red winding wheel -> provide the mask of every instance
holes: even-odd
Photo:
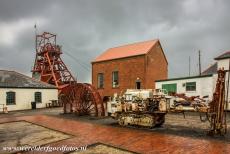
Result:
[[[65,112],[73,112],[77,114],[78,115],[83,115],[100,116],[104,116],[105,112],[104,111],[104,106],[101,98],[100,95],[92,85],[85,83],[74,83],[62,91],[66,94],[63,94],[62,100],[65,106],[64,108]]]

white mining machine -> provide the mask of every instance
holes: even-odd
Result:
[[[107,108],[108,112],[113,118],[117,119],[119,124],[122,125],[132,125],[148,127],[154,127],[154,126],[163,124],[165,120],[165,115],[167,111],[168,106],[170,102],[169,98],[161,91],[154,91],[150,89],[128,89],[124,94],[123,96],[115,96],[112,100],[108,102]]]
[[[183,113],[187,111],[205,113],[207,113],[209,107],[206,101],[197,97],[192,98],[190,101],[181,97],[176,96],[169,96],[165,90],[157,89],[159,90],[145,89],[128,89],[123,96],[115,96],[112,100],[108,102],[107,108],[108,112],[113,118],[117,119],[120,125],[133,125],[147,127],[151,128],[153,127],[162,125],[164,122],[166,113],[171,112]]]

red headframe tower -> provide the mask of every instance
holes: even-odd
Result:
[[[64,63],[61,58],[62,51],[60,46],[56,44],[56,35],[46,32],[40,35],[36,35],[36,56],[34,66],[32,71],[33,73],[33,77],[41,81],[54,85],[58,88],[59,98],[63,102],[64,106],[64,113],[66,113],[68,108],[70,112],[74,112],[78,114],[88,114],[97,116],[104,115],[104,108],[103,103],[99,94],[93,86],[89,84],[77,83],[76,79],[72,75]]]
[[[56,42],[56,35],[46,32],[45,32],[41,35],[37,35],[36,38],[36,57],[34,66],[33,71],[33,77],[38,79],[44,82],[55,85],[57,88],[58,86],[59,93],[61,93],[63,88],[67,86],[72,82],[76,82],[76,81],[62,60],[60,56],[62,54],[61,50],[61,46],[57,45]]]

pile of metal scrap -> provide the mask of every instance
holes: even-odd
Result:
[[[199,97],[201,96],[193,96],[189,97],[184,94],[178,94],[176,93],[172,95],[173,104],[169,107],[171,107],[171,111],[188,111],[203,112],[207,112],[209,107],[208,106],[208,102],[202,98]]]

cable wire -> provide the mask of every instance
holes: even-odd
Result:
[[[88,71],[90,71],[90,67],[88,66],[86,66],[88,65],[82,62],[82,61],[75,57],[71,54],[65,50],[65,54],[71,58],[83,68]]]

